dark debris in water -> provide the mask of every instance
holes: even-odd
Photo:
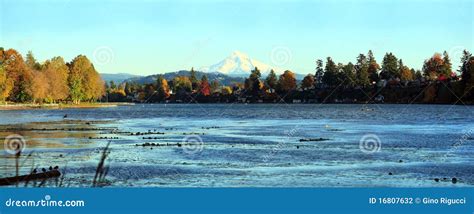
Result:
[[[107,140],[115,139],[119,139],[119,137],[90,137],[87,139],[109,139]]]
[[[203,129],[217,129],[222,127],[215,126],[211,126],[209,127],[200,127]]]
[[[303,142],[311,142],[326,141],[330,139],[322,138],[304,138],[306,139],[301,139],[298,141]]]
[[[146,139],[150,140],[155,139],[155,140],[160,139],[166,139],[162,137],[142,137],[142,139],[146,140]]]
[[[160,132],[153,132],[150,131],[146,132],[139,132],[133,133],[133,132],[129,134],[132,135],[140,136],[143,135],[163,135],[166,133]]]
[[[433,180],[436,182],[441,182],[439,181],[444,182],[450,182],[448,181],[450,180],[445,177],[441,179],[439,178],[434,178]],[[459,180],[455,177],[453,177],[450,181],[452,182],[450,183],[456,184],[458,181]]]
[[[135,144],[135,146],[150,147],[158,147],[175,146],[180,147],[186,145],[194,145],[190,143],[144,143],[142,144]]]
[[[183,132],[182,135],[205,135],[205,133],[190,132],[189,133]]]

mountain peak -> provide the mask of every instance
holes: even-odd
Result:
[[[245,77],[249,75],[251,71],[257,66],[263,75],[268,74],[272,68],[275,72],[280,73],[281,69],[275,68],[259,61],[251,58],[246,54],[240,51],[233,51],[228,57],[215,64],[203,69],[207,72],[217,72],[225,74],[230,76],[234,76]]]
[[[237,51],[233,51],[230,56],[232,57],[245,58],[249,58],[248,55],[240,51],[236,50]]]

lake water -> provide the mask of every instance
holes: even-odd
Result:
[[[18,134],[24,137],[26,144],[21,161],[21,174],[29,173],[33,169],[58,165],[64,174],[65,186],[90,186],[101,155],[101,148],[110,142],[111,152],[106,162],[109,167],[106,186],[189,187],[372,187],[380,186],[411,187],[474,186],[474,106],[450,105],[405,105],[269,104],[139,104],[132,106],[122,106],[110,108],[80,109],[0,111],[0,137],[2,141],[11,134]],[[15,174],[15,157],[4,150],[0,154],[0,177],[10,176]],[[145,143],[155,143],[163,146],[140,146]],[[56,186],[55,181],[48,181],[45,186]],[[454,176],[458,181],[454,184],[450,181]]]

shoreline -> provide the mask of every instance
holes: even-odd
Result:
[[[46,109],[66,109],[73,108],[71,109],[77,108],[75,109],[86,108],[98,108],[115,107],[129,105],[135,105],[135,103],[121,103],[115,102],[113,103],[94,103],[72,104],[31,104],[33,103],[25,104],[0,104],[0,111],[7,110],[25,110]]]
[[[0,111],[19,110],[30,110],[53,109],[72,109],[95,108],[108,108],[122,106],[131,106],[139,104],[142,105],[166,105],[168,104],[175,105],[186,104],[184,105],[192,104],[196,105],[197,104],[203,105],[216,104],[226,105],[227,104],[231,104],[233,103],[218,102],[214,103],[210,102],[204,103],[181,103],[177,102],[161,103],[143,103],[121,102],[113,102],[109,103],[95,103],[73,104],[0,104]],[[388,103],[390,102],[382,103],[357,103],[359,102],[351,103],[333,103],[327,102],[329,103],[287,103],[285,104],[292,105],[315,105],[313,104],[322,105],[365,105],[417,105],[452,105],[454,104],[440,103]],[[241,102],[233,104],[250,105],[275,104],[276,105],[285,103],[275,103],[268,102],[258,103],[259,102],[251,103],[239,103]],[[474,104],[466,104],[466,106],[474,106]],[[456,105],[462,105],[457,103]]]

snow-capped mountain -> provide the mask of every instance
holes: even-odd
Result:
[[[277,68],[264,63],[254,59],[252,59],[247,55],[239,51],[234,51],[231,55],[219,62],[215,64],[208,67],[201,68],[202,71],[209,72],[219,72],[225,74],[229,76],[240,77],[247,77],[250,73],[250,71],[257,67],[263,75],[261,76],[265,76],[271,71],[269,70],[273,69],[277,75],[283,73],[282,69]]]

